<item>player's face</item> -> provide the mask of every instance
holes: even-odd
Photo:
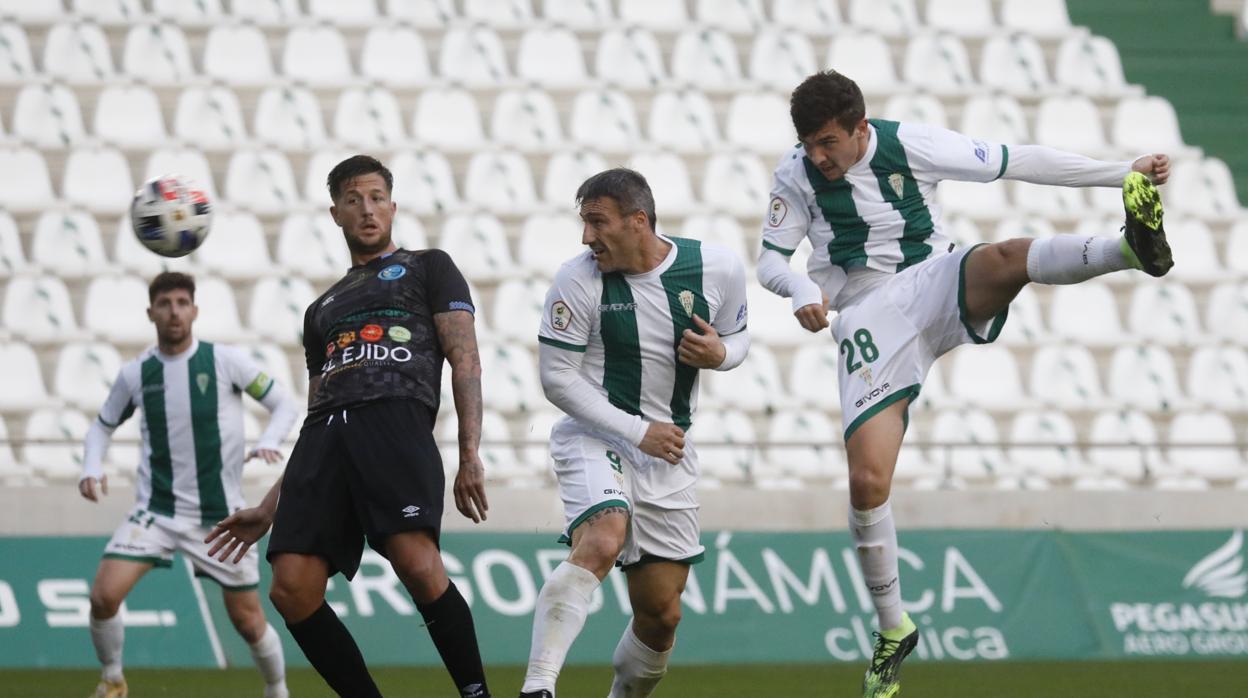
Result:
[[[626,215],[621,212],[616,201],[608,196],[582,201],[580,215],[583,222],[582,243],[590,248],[600,271],[606,273],[631,269],[640,253],[638,242],[645,226],[645,212],[636,211]]]
[[[391,228],[396,206],[392,200],[384,179],[379,173],[370,173],[350,179],[346,182],[330,211],[335,223],[341,227],[349,248],[354,255],[370,255],[384,252],[391,245]]]
[[[192,325],[197,317],[198,310],[190,294],[184,289],[171,289],[157,294],[147,312],[150,319],[156,327],[158,342],[163,345],[178,345],[190,338]]]
[[[807,157],[826,178],[833,180],[843,177],[849,168],[859,161],[865,153],[868,140],[867,121],[864,119],[849,132],[834,120],[830,120],[820,129],[802,140]]]

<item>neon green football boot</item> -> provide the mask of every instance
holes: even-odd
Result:
[[[1123,200],[1126,217],[1121,248],[1131,266],[1155,277],[1160,277],[1166,274],[1174,264],[1162,223],[1163,211],[1160,196],[1155,186],[1146,175],[1133,171],[1123,180]]]
[[[917,628],[908,615],[903,613],[902,624],[896,628],[874,633],[876,642],[870,667],[863,678],[863,698],[893,698],[900,693],[900,664],[917,646],[919,639]]]

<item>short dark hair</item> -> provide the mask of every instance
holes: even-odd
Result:
[[[172,271],[164,271],[157,275],[151,282],[149,286],[149,303],[154,303],[158,294],[179,289],[186,289],[193,302],[195,294],[195,282],[193,276],[182,272]]]
[[[834,120],[847,131],[851,131],[866,117],[865,102],[861,90],[853,80],[833,70],[819,72],[806,78],[791,94],[790,113],[798,138],[803,139],[819,130],[830,120]]]
[[[614,199],[622,214],[627,215],[637,211],[642,211],[646,214],[651,230],[656,230],[657,220],[653,195],[647,181],[640,173],[628,168],[618,167],[600,172],[590,177],[581,184],[575,195],[575,203],[579,206],[586,201],[606,197]]]
[[[388,193],[393,191],[393,177],[391,172],[377,159],[367,155],[359,154],[348,158],[337,164],[330,172],[327,178],[327,185],[332,199],[336,201],[342,192],[343,185],[353,178],[374,173],[379,173],[385,182]]]

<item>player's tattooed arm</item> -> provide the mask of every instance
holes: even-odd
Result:
[[[457,509],[476,523],[485,519],[488,506],[484,485],[484,469],[478,454],[482,417],[481,367],[475,332],[473,314],[457,310],[435,314],[434,322],[440,344],[452,371],[452,391],[458,417],[459,469],[453,488]]]

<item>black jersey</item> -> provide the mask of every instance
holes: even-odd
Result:
[[[322,379],[309,404],[309,420],[331,410],[384,399],[406,399],[420,401],[434,417],[438,411],[444,354],[432,318],[437,313],[458,310],[475,312],[465,279],[445,251],[434,249],[417,251],[399,250],[354,268],[307,308],[304,320],[304,350],[310,379],[318,376]]]

